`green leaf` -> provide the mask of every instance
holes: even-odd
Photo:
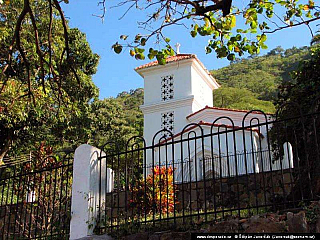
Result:
[[[136,59],[139,60],[144,60],[145,58],[144,54],[142,53],[137,53],[135,56]]]
[[[163,65],[167,64],[166,63],[166,60],[164,55],[162,54],[157,54],[156,56],[158,63],[158,64]]]
[[[115,53],[119,54],[119,52],[120,54],[123,48],[122,45],[121,45],[117,43],[112,46],[112,47]]]
[[[141,41],[140,42],[142,46],[145,46],[147,39],[145,38],[141,38]]]
[[[210,54],[212,51],[212,50],[208,45],[206,48],[206,54]]]
[[[230,27],[233,28],[236,26],[236,17],[233,15],[231,15],[231,20]]]
[[[263,43],[260,44],[260,45],[262,49],[267,49],[268,48],[267,45],[266,45]]]
[[[190,32],[190,33],[193,38],[196,37],[197,33],[197,32],[193,30],[193,31]]]
[[[266,34],[262,34],[260,40],[260,42],[264,42],[268,39],[267,38]]]
[[[150,53],[147,55],[150,60],[151,60],[156,56],[154,55]]]
[[[128,38],[128,35],[122,35],[121,34],[120,39],[125,40]]]
[[[257,22],[256,21],[252,21],[250,24],[251,29],[256,29],[257,27]]]
[[[235,54],[232,53],[228,55],[227,58],[229,61],[234,61],[235,59]]]

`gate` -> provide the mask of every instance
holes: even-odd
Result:
[[[73,170],[73,156],[67,155],[62,158],[57,156],[50,156],[40,161],[27,161],[9,164],[0,167],[0,239],[40,239],[44,238],[57,239],[68,239],[69,235],[71,200],[72,172]]]

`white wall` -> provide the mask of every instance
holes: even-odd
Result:
[[[183,98],[192,95],[191,88],[191,62],[180,64],[174,64],[166,65],[156,69],[156,70],[145,73],[144,78],[144,105],[161,102],[161,77],[169,75],[174,75],[174,99]]]
[[[213,90],[212,86],[208,86],[208,81],[212,81],[211,80],[210,78],[205,76],[206,73],[204,73],[199,69],[195,68],[194,64],[191,70],[192,89],[192,93],[195,97],[195,100],[201,105],[200,109],[206,106],[213,106],[213,96],[212,92]],[[194,112],[198,110],[199,109],[194,109]]]
[[[161,130],[161,113],[172,111],[174,111],[174,134],[179,132],[190,122],[185,118],[189,115],[208,105],[208,106],[212,106],[212,90],[214,87],[213,80],[195,59],[189,59],[171,63],[164,66],[157,66],[137,71],[144,77],[144,103],[141,107],[144,114],[144,137],[148,145],[151,145],[155,133]],[[174,77],[174,95],[173,99],[165,101],[161,101],[161,77],[171,75]]]

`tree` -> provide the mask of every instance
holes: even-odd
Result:
[[[50,137],[58,143],[59,135],[69,125],[71,120],[84,114],[84,110],[91,99],[97,96],[98,90],[91,80],[91,75],[96,73],[99,56],[92,52],[84,34],[77,29],[67,29],[68,60],[65,59],[65,29],[58,19],[49,17],[46,13],[49,8],[55,14],[59,14],[48,6],[46,0],[37,1],[25,1],[11,0],[0,6],[0,28],[4,30],[0,33],[1,44],[0,55],[1,77],[0,114],[0,131],[1,135],[0,146],[0,161],[10,148],[16,146],[20,149],[34,144],[34,142],[43,140],[43,136]],[[22,21],[16,37],[17,32],[15,20],[19,18],[18,14],[21,10],[29,13],[29,18]],[[15,49],[12,48],[12,34],[18,42]],[[26,10],[26,2],[32,8]],[[49,27],[50,36],[45,34]],[[35,30],[34,21],[36,21],[36,32]]]
[[[234,61],[237,55],[241,56],[246,53],[253,55],[258,54],[261,48],[266,48],[265,42],[268,34],[285,29],[305,24],[312,31],[310,23],[320,20],[319,6],[315,4],[314,0],[249,0],[245,7],[232,6],[232,0],[174,0],[162,1],[120,0],[117,5],[126,7],[124,14],[133,9],[142,10],[148,14],[145,20],[138,23],[139,27],[146,30],[147,34],[139,33],[131,39],[126,34],[120,35],[121,41],[113,45],[115,52],[120,53],[125,45],[130,48],[130,55],[138,59],[144,59],[146,55],[151,59],[156,58],[160,64],[165,64],[165,58],[169,55],[174,55],[175,53],[170,44],[170,38],[163,36],[163,29],[175,25],[190,26],[190,34],[194,37],[198,35],[212,37],[205,49],[207,53],[216,52],[219,58],[227,57],[230,61]],[[57,84],[65,81],[66,74],[72,74],[78,81],[78,87],[81,86],[75,70],[72,66],[72,54],[70,53],[68,27],[62,8],[63,3],[67,4],[70,0],[44,0],[40,1],[30,0],[1,0],[0,13],[2,20],[13,14],[15,18],[14,23],[8,32],[6,26],[1,27],[4,36],[11,42],[2,49],[0,69],[0,95],[7,83],[9,75],[16,74],[14,63],[18,61],[25,74],[25,79],[29,87],[22,92],[29,96],[34,102],[34,96],[31,82],[36,77],[41,82],[43,90],[45,82],[49,82],[49,87],[60,94],[61,84]],[[147,54],[144,53],[148,41],[155,36],[157,44],[163,44],[161,51],[150,47]],[[31,34],[26,44],[22,35],[26,29],[25,22],[30,23],[28,29]],[[54,51],[54,36],[60,37],[61,42],[60,51]],[[102,6],[102,12],[99,17],[104,18],[106,14],[106,0],[102,0],[97,3]],[[59,24],[63,31],[58,33],[54,30],[54,24]],[[245,27],[241,30],[236,24],[243,21]],[[53,55],[60,60],[55,62],[51,58]],[[46,23],[40,21],[46,16]],[[32,44],[34,48],[29,48],[27,44]],[[34,51],[36,58],[32,57]],[[239,4],[235,0],[233,4]],[[34,67],[33,62],[38,64]]]
[[[270,102],[257,99],[254,94],[250,91],[246,89],[242,89],[229,87],[222,87],[213,91],[213,105],[217,107],[236,109],[251,110],[256,110],[256,109],[264,111],[268,113],[273,113],[275,110],[274,105]]]
[[[243,9],[237,6],[237,1],[227,0],[198,1],[188,0],[150,1],[145,2],[137,0],[123,0],[117,6],[129,6],[124,15],[130,10],[134,8],[140,10],[147,11],[147,16],[146,20],[139,23],[139,27],[146,30],[147,34],[139,33],[132,39],[125,35],[120,35],[121,42],[116,42],[113,46],[115,52],[120,53],[125,46],[130,48],[130,55],[138,59],[144,59],[146,54],[144,54],[147,42],[154,36],[158,44],[162,43],[164,47],[161,51],[150,48],[147,56],[151,59],[156,57],[160,64],[165,64],[165,58],[169,55],[175,55],[170,43],[170,38],[163,35],[163,29],[173,25],[182,25],[186,27],[190,26],[190,33],[192,37],[201,36],[211,36],[206,49],[207,54],[215,51],[219,58],[227,57],[231,61],[235,61],[236,55],[241,56],[247,53],[254,55],[259,53],[261,48],[266,49],[267,47],[265,43],[267,35],[288,28],[305,25],[310,29],[312,36],[313,32],[310,23],[320,20],[320,7],[312,0],[248,0],[246,5]],[[238,22],[244,22],[244,28],[237,27]],[[236,5],[232,7],[232,2]]]
[[[33,90],[41,87],[44,94],[47,88],[53,90],[60,99],[63,99],[61,88],[61,83],[65,81],[66,74],[72,73],[75,78],[80,82],[73,67],[73,60],[70,54],[69,42],[68,27],[58,0],[44,0],[40,1],[30,0],[7,0],[0,5],[1,27],[1,40],[4,42],[1,48],[0,93],[2,96],[4,89],[11,77],[19,75],[19,79],[27,83],[27,88],[20,92],[29,97],[31,101],[36,102],[36,97]],[[38,87],[33,84],[34,81],[38,82]]]
[[[316,35],[312,37],[310,44],[311,45],[320,44],[320,30],[318,30]]]
[[[277,98],[278,90],[278,86],[286,82],[290,82],[295,81],[291,78],[290,73],[298,68],[300,61],[310,58],[310,52],[308,47],[297,48],[295,47],[288,49],[284,51],[277,47],[269,52],[278,52],[280,51],[285,53],[279,54],[268,54],[263,56],[259,56],[253,59],[248,58],[244,58],[235,63],[217,70],[210,71],[211,73],[219,82],[224,87],[230,87],[238,89],[245,89],[250,91],[250,95],[259,100],[269,101],[271,103]],[[231,96],[233,91],[229,91]],[[228,95],[227,90],[224,94]]]
[[[275,49],[272,49],[269,53],[268,51],[268,55],[282,55],[284,51],[284,49],[280,46],[276,47]]]
[[[312,104],[317,97],[320,90],[320,80],[319,76],[320,70],[319,66],[320,60],[320,46],[316,45],[316,46],[310,48],[311,55],[310,59],[304,60],[302,61],[298,70],[294,71],[292,74],[293,81],[290,82],[286,82],[279,86],[279,94],[277,100],[277,104],[278,108],[283,105],[292,102],[299,103],[303,114],[307,114],[317,109],[311,109],[318,106]],[[286,115],[291,116],[289,113],[292,109],[286,108],[286,110],[281,112],[282,116]]]
[[[317,144],[320,140],[317,132],[320,127],[319,111],[320,107],[319,95],[320,89],[320,70],[319,66],[320,60],[320,46],[316,45],[311,48],[311,58],[302,62],[300,68],[293,73],[293,81],[285,83],[278,88],[280,89],[277,104],[277,115],[278,120],[291,119],[284,122],[279,122],[274,128],[273,136],[275,145],[281,146],[285,142],[290,142],[295,148],[295,159],[294,166],[299,168],[299,173],[297,177],[300,182],[297,184],[296,189],[304,185],[303,192],[305,198],[310,198],[313,192],[314,196],[318,195],[320,191],[320,180],[318,175],[320,167],[318,147]],[[301,192],[298,189],[296,193]],[[279,152],[283,152],[282,148]]]
[[[131,90],[129,93],[125,92],[120,93],[116,98],[110,98],[102,100],[96,100],[91,105],[91,112],[90,114],[92,135],[89,141],[96,146],[101,146],[109,142],[117,142],[119,149],[125,151],[124,147],[126,146],[129,139],[134,136],[142,136],[143,132],[143,115],[139,107],[143,102],[143,89],[137,89],[135,90]]]

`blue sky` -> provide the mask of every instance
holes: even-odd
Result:
[[[79,28],[82,32],[86,33],[88,42],[95,53],[99,54],[101,58],[97,73],[93,76],[93,80],[100,90],[100,98],[112,97],[116,97],[119,92],[132,90],[143,86],[143,79],[133,69],[142,64],[149,62],[150,60],[139,61],[129,55],[128,50],[118,55],[114,53],[110,46],[119,40],[119,36],[123,34],[133,36],[141,31],[137,26],[137,21],[141,21],[146,19],[145,12],[133,9],[125,17],[120,20],[119,19],[126,10],[126,7],[109,8],[120,2],[119,0],[107,0],[108,4],[104,22],[99,18],[92,15],[95,14],[101,14],[100,8],[97,4],[99,0],[70,0],[70,4],[61,4],[64,10],[70,26]],[[170,37],[172,45],[179,41],[181,45],[180,49],[181,53],[195,53],[209,70],[220,68],[229,64],[229,60],[216,58],[215,54],[206,54],[204,49],[209,38],[203,37],[192,38],[186,28],[181,26],[177,27],[167,28],[165,32],[166,36]],[[273,34],[268,35],[267,44],[269,48],[261,52],[262,55],[279,45],[285,49],[295,46],[299,47],[309,45],[311,37],[310,33],[306,26],[301,26],[290,29],[286,29]],[[314,23],[311,28],[316,29]],[[153,47],[151,42],[149,46]]]

